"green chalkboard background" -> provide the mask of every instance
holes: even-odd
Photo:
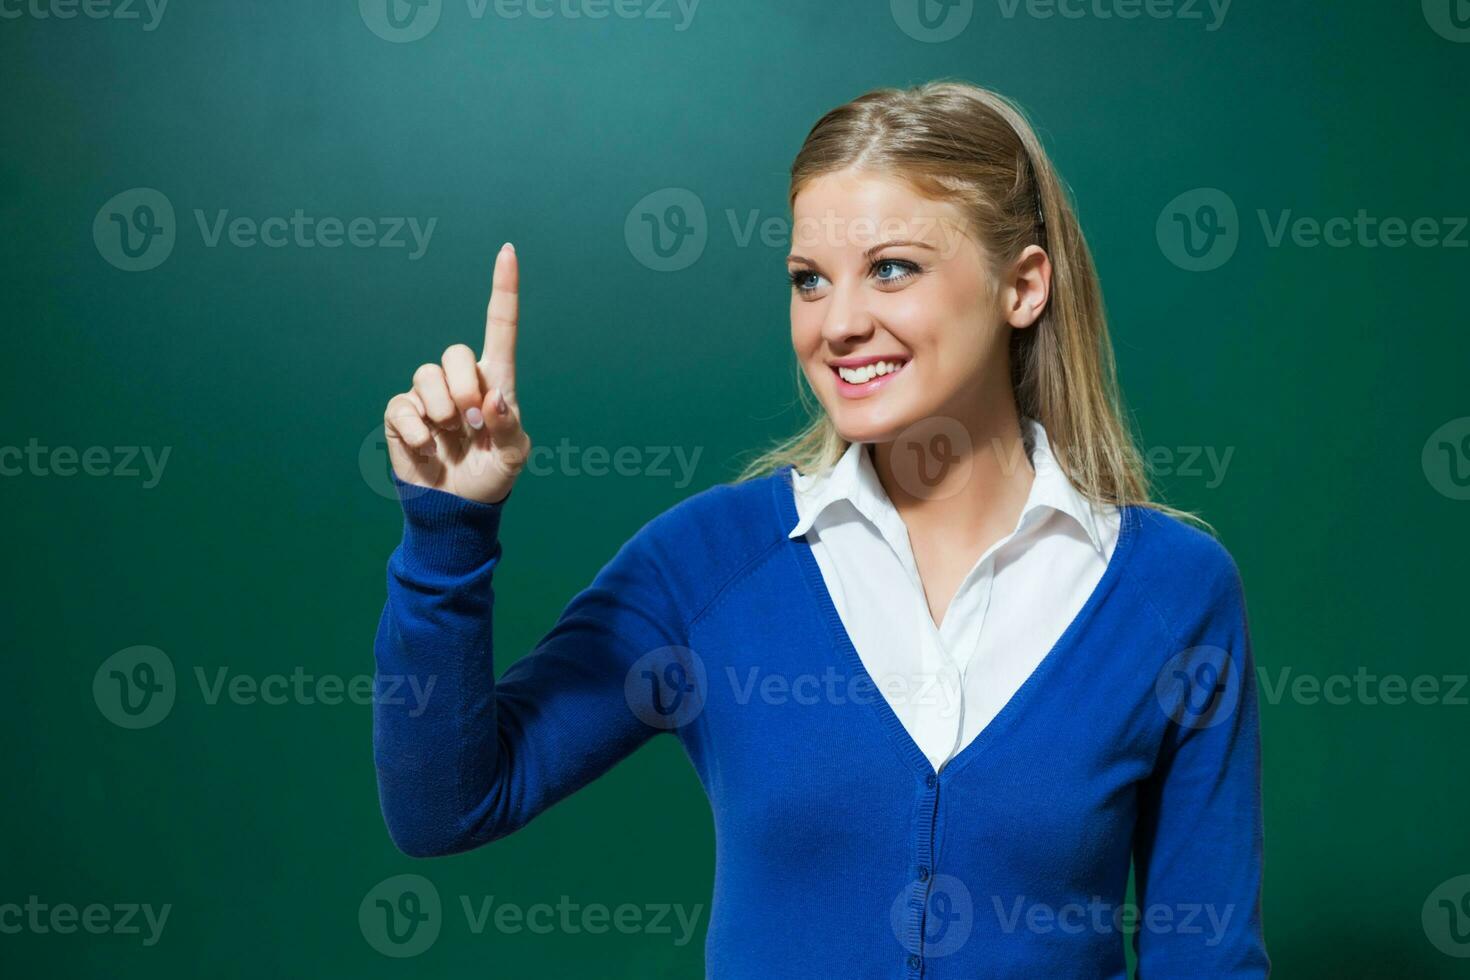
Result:
[[[660,739],[508,841],[459,857],[418,862],[395,852],[378,813],[366,703],[324,703],[312,692],[370,673],[387,557],[401,530],[377,433],[384,402],[451,342],[479,342],[494,249],[513,239],[522,261],[521,402],[536,443],[565,451],[520,483],[505,522],[497,643],[517,655],[532,648],[570,598],[644,521],[692,493],[734,477],[747,453],[799,424],[780,238],[746,237],[750,222],[785,221],[786,169],[808,128],[823,111],[870,88],[954,75],[1000,89],[1028,107],[1074,192],[1104,280],[1126,396],[1164,497],[1210,518],[1242,568],[1259,666],[1272,683],[1373,675],[1339,702],[1263,691],[1267,941],[1280,977],[1470,976],[1470,947],[1438,904],[1470,893],[1470,709],[1449,693],[1470,668],[1464,616],[1470,571],[1470,350],[1466,314],[1470,45],[1464,0],[1363,4],[1094,0],[941,3],[797,0],[621,0],[284,2],[0,0],[0,209],[5,370],[0,417],[5,572],[0,902],[46,907],[1,918],[0,975],[142,977],[698,977],[713,867],[712,822],[700,787],[674,739]],[[694,936],[470,928],[460,904],[702,907]],[[444,905],[439,938],[412,959],[382,955],[361,927],[358,908],[380,882],[404,873],[427,877]],[[174,675],[174,703],[149,727],[125,728],[94,679],[120,650]],[[703,244],[663,264],[638,232],[676,188],[691,192]],[[1172,215],[1237,210],[1206,256],[1184,251]],[[219,678],[269,686],[276,674],[306,685],[277,705],[214,691]],[[1437,678],[1433,703],[1385,704],[1375,695],[1386,676]],[[131,904],[171,909],[161,932],[119,930]],[[130,258],[116,226],[137,214],[159,230]],[[637,450],[638,475],[597,474],[598,451]],[[326,245],[321,219],[357,220],[359,244]],[[1339,220],[1333,245],[1296,219]],[[61,926],[93,905],[100,934]],[[669,449],[695,465],[652,466]]]

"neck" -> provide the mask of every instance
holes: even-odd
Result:
[[[887,494],[912,534],[936,534],[953,543],[967,545],[993,541],[1013,530],[1027,499],[1035,474],[1026,453],[1020,419],[1008,390],[1003,401],[987,410],[958,416],[939,415],[910,429],[911,437],[871,446],[873,465]]]

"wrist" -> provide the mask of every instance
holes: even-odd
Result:
[[[390,474],[404,514],[403,550],[409,556],[450,572],[468,572],[499,555],[498,533],[503,509],[514,489],[496,502],[475,501],[444,491],[402,481],[394,474]]]

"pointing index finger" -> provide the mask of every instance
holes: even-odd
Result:
[[[491,383],[514,390],[515,353],[518,324],[518,261],[513,245],[507,241],[496,256],[493,277],[492,290],[488,306],[484,345],[481,361]]]

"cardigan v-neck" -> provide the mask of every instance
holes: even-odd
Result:
[[[1100,604],[1127,562],[1138,517],[1128,508],[1121,508],[1121,521],[1116,544],[1105,571],[1081,608],[1036,667],[979,733],[938,771],[947,771],[965,765],[973,749],[980,752],[984,743],[1010,723],[1011,716],[1021,711],[1033,684],[1045,684],[1045,677],[1076,643],[1077,637],[1085,628],[1086,621]],[[801,538],[796,549],[808,588],[822,611],[836,649],[846,661],[849,671],[866,679],[866,685],[878,689],[840,616],[809,542]],[[936,772],[932,763],[916,743],[886,698],[877,697],[872,703],[890,736],[900,745],[903,756],[925,773]],[[782,505],[783,517],[789,523],[795,523],[797,511],[792,496],[783,494],[777,498]]]
[[[1207,534],[1152,508],[1126,507],[1119,541],[1103,578],[1063,636],[988,728],[937,774],[897,721],[847,638],[806,541],[786,537],[795,513],[789,467],[768,476],[700,491],[644,524],[575,596],[532,651],[494,676],[492,582],[504,558],[498,529],[509,502],[482,505],[436,491],[403,493],[404,539],[389,560],[388,596],[375,643],[379,680],[435,678],[434,695],[423,704],[385,698],[375,703],[374,752],[383,811],[393,840],[408,855],[448,855],[504,838],[660,733],[679,738],[710,801],[717,839],[704,964],[710,977],[1125,977],[1125,945],[1134,942],[1143,976],[1264,977],[1268,968],[1259,913],[1262,850],[1258,717],[1248,625],[1238,568],[1224,548]],[[1135,905],[1125,904],[1131,865],[1137,881]]]

